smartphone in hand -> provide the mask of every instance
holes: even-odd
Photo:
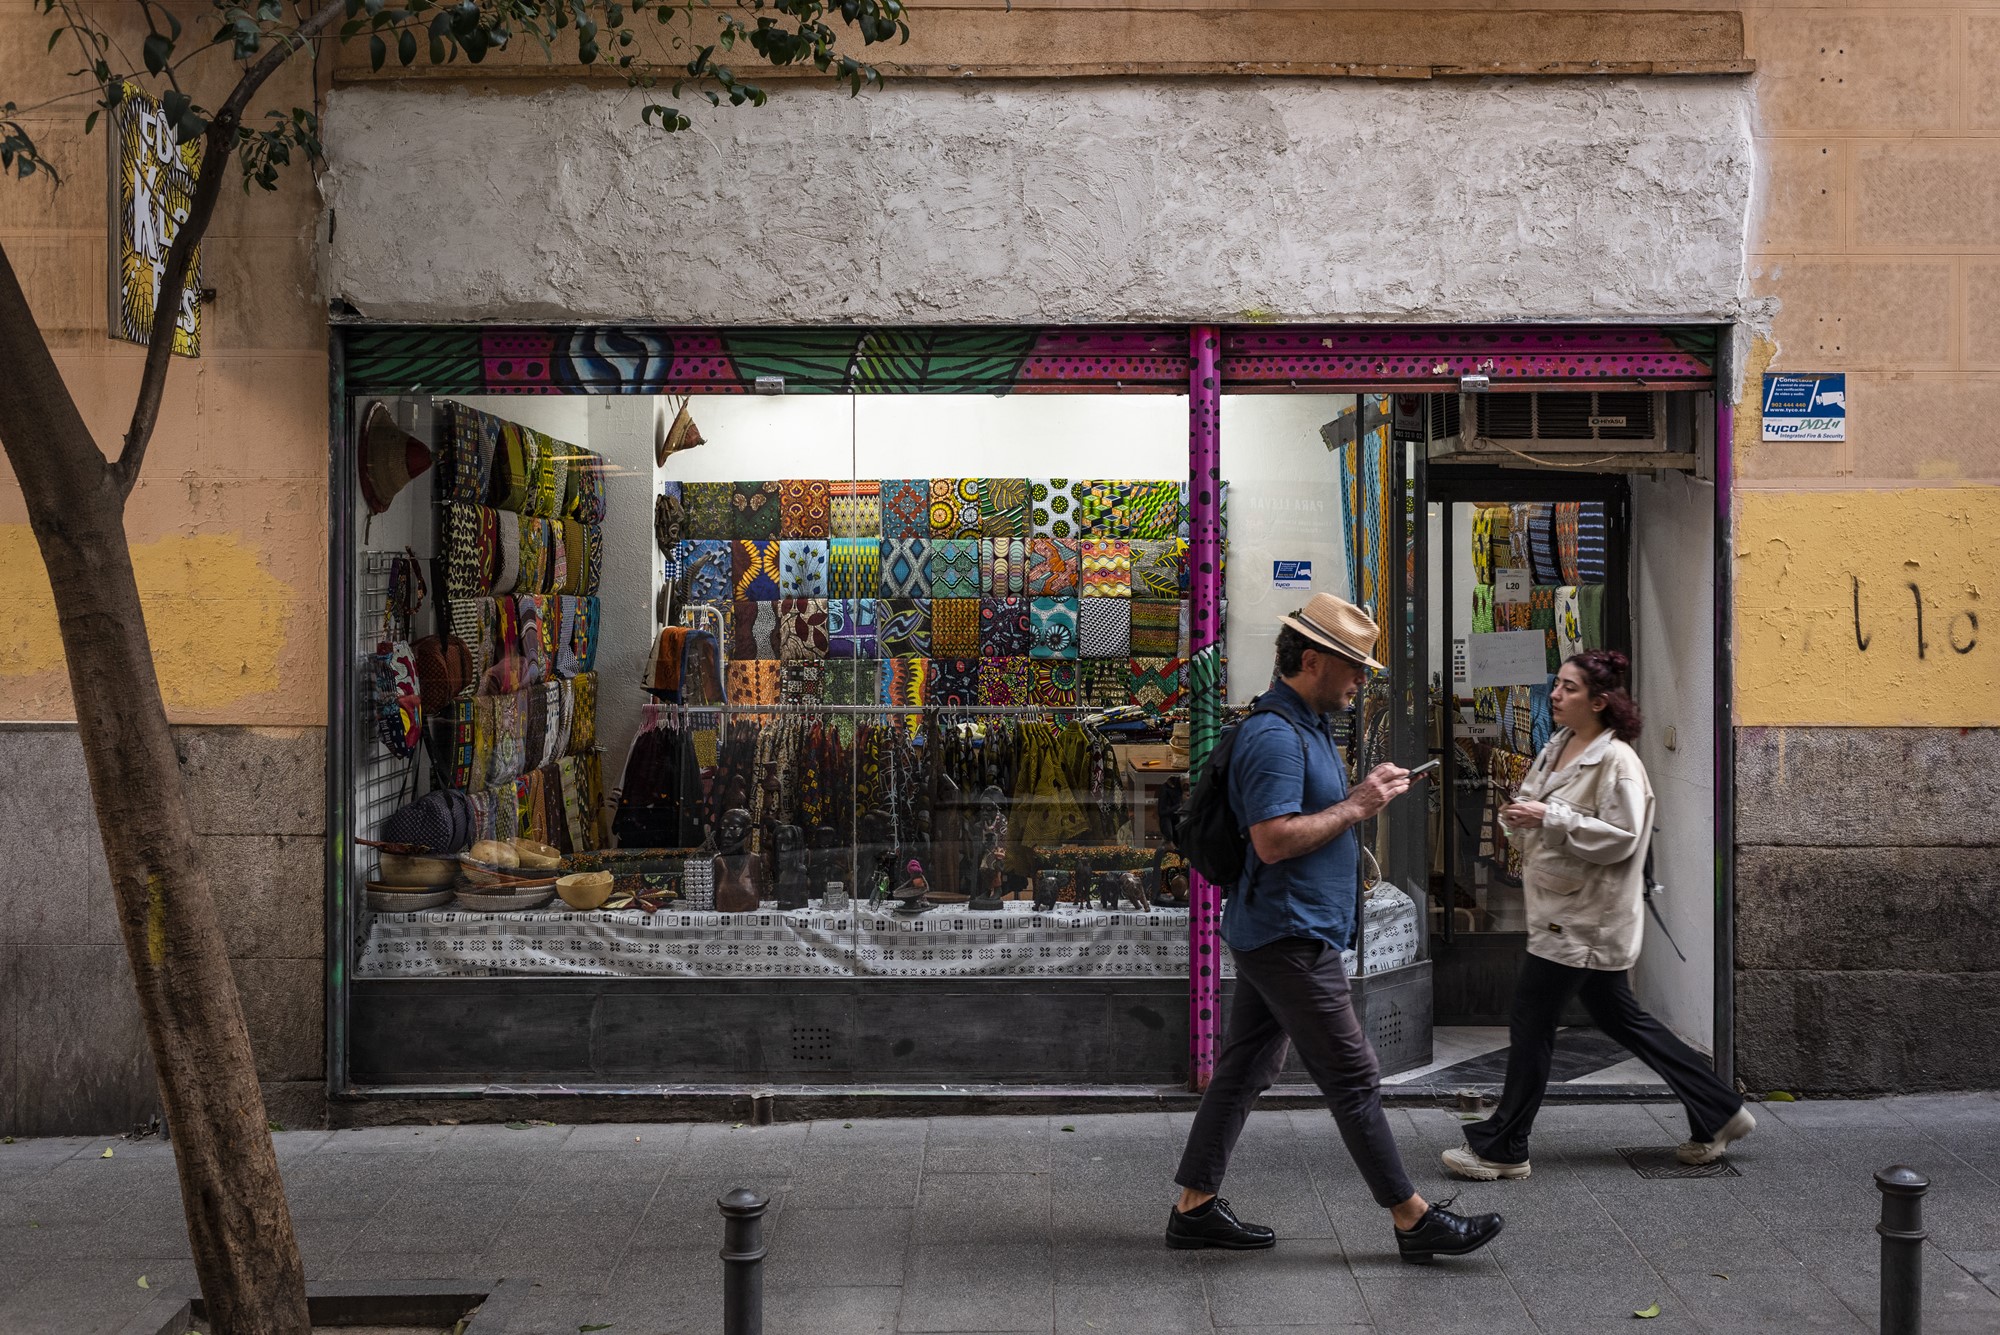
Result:
[[[1441,768],[1441,760],[1434,758],[1410,770],[1407,777],[1413,782]]]

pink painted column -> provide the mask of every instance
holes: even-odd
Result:
[[[1220,608],[1222,599],[1220,509],[1220,332],[1215,326],[1195,326],[1190,330],[1189,395],[1190,645],[1188,688],[1190,723],[1190,781],[1198,776],[1220,735],[1222,706]],[[1221,891],[1198,874],[1191,873],[1189,1016],[1191,1088],[1204,1091],[1212,1077],[1220,1031],[1221,944],[1219,934]]]

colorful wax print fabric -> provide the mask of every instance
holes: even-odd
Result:
[[[794,539],[825,539],[831,537],[830,495],[828,481],[813,479],[786,479],[779,482],[780,510],[780,537]]]
[[[516,577],[509,587],[513,591],[523,593],[538,593],[543,591],[548,568],[549,526],[545,520],[525,514],[509,515],[517,534],[514,550]],[[507,563],[503,547],[503,566]]]
[[[979,599],[962,597],[934,597],[931,603],[931,630],[930,651],[933,657],[977,657],[980,651],[981,608]]]
[[[731,484],[731,536],[738,539],[770,540],[779,538],[782,524],[782,509],[779,484],[776,480],[764,481],[738,481]]]
[[[1034,702],[1038,705],[1050,707],[1068,707],[1078,704],[1079,665],[1075,662],[1038,660],[1031,663]]]
[[[1130,655],[1131,599],[1118,597],[1084,597],[1079,600],[1078,621],[1079,652],[1081,657],[1089,659],[1127,659]]]
[[[881,533],[884,540],[907,539],[925,539],[931,536],[930,517],[930,481],[922,479],[883,480],[880,485],[880,511]]]
[[[873,537],[833,538],[829,543],[828,596],[838,598],[872,598],[881,594],[881,571],[882,540]]]
[[[899,656],[928,656],[930,645],[930,600],[926,598],[895,598],[878,600],[876,607],[876,631],[878,650],[884,657]]]
[[[861,660],[836,658],[827,661],[823,666],[821,699],[826,703],[844,705],[875,704],[877,699],[879,665],[873,659]]]
[[[851,481],[830,483],[830,534],[836,538],[879,538],[882,534],[881,483],[873,481]]]
[[[1185,568],[1178,539],[1141,539],[1130,542],[1130,587],[1134,598],[1176,599],[1182,596],[1185,579]]]
[[[933,538],[930,549],[930,594],[934,597],[978,597],[980,592],[979,540],[975,538]]]
[[[1030,531],[1030,481],[1025,478],[987,478],[979,480],[978,489],[979,524],[982,536],[989,538],[1026,538]]]
[[[948,658],[935,656],[930,662],[930,679],[927,686],[926,704],[936,707],[967,707],[979,704],[980,660],[975,657]]]
[[[1557,636],[1559,660],[1565,661],[1585,648],[1578,586],[1559,586],[1554,597],[1554,617]]]
[[[535,482],[539,469],[539,446],[537,434],[520,424],[508,422],[501,425],[491,477],[492,504],[497,508],[520,513],[532,512]]]
[[[440,473],[446,480],[445,497],[466,504],[484,503],[489,494],[490,480],[502,428],[501,419],[454,403],[446,403],[441,406],[446,419],[448,454]]]
[[[1032,643],[1029,601],[1024,598],[983,598],[980,603],[980,639],[978,653],[985,658],[1027,657]]]
[[[774,600],[781,595],[780,572],[780,542],[774,538],[766,541],[737,540],[732,547],[732,591],[736,600]]]
[[[836,658],[872,658],[877,656],[877,640],[875,627],[876,600],[872,598],[845,599],[837,598],[828,601],[829,655]]]
[[[1608,544],[1608,525],[1606,505],[1600,501],[1589,501],[1578,504],[1576,543],[1576,583],[1581,585],[1604,584],[1607,580]]]
[[[1171,657],[1134,657],[1128,661],[1128,689],[1131,700],[1154,713],[1163,713],[1180,705],[1184,697],[1184,666],[1181,659]]]
[[[733,604],[731,619],[730,659],[775,659],[779,657],[777,603],[773,601],[739,600]]]
[[[683,509],[683,532],[687,537],[697,540],[727,540],[733,538],[732,484],[725,482],[687,482],[682,485]]]
[[[885,539],[880,543],[880,569],[879,590],[882,597],[929,597],[931,592],[930,554],[931,542],[925,539]]]
[[[883,704],[908,707],[923,706],[927,701],[927,686],[930,675],[930,659],[904,656],[881,660],[880,685],[880,699]]]
[[[572,447],[573,453],[563,511],[566,516],[585,523],[602,523],[607,511],[605,488],[606,465],[602,456],[579,447]]]
[[[1578,584],[1583,582],[1577,573],[1577,547],[1579,502],[1561,502],[1554,505],[1554,519],[1558,569],[1563,583]]]
[[[1086,660],[1076,664],[1078,681],[1078,704],[1089,708],[1111,708],[1129,702],[1129,659],[1122,658]]]
[[[1019,537],[987,537],[979,540],[981,593],[985,596],[1018,596],[1025,592],[1027,556],[1026,552],[1027,540]]]
[[[1081,572],[1080,547],[1073,539],[1036,536],[1030,540],[1027,558],[1027,572],[1024,592],[1030,596],[1045,597],[1075,596],[1078,588]]]
[[[826,658],[829,648],[828,611],[827,600],[811,598],[789,598],[780,600],[777,605],[777,645],[779,658],[789,660]]]
[[[1075,598],[1038,597],[1031,600],[1030,607],[1031,657],[1040,660],[1074,660],[1079,656],[1078,625],[1079,604]]]
[[[1556,541],[1554,503],[1536,502],[1531,504],[1530,551],[1531,582],[1558,585],[1563,582]]]
[[[774,658],[760,660],[740,659],[731,661],[726,667],[725,686],[730,704],[777,705],[782,699],[782,665]]]
[[[827,665],[823,660],[805,659],[782,660],[781,671],[781,698],[787,702],[826,702]]]
[[[930,534],[935,539],[974,538],[980,536],[979,478],[943,479],[930,479]]]
[[[978,694],[981,705],[991,706],[1021,706],[1033,704],[1034,686],[1029,660],[1024,657],[989,658],[981,658]]]
[[[565,568],[559,585],[563,591],[582,596],[596,596],[600,590],[603,565],[603,525],[595,523],[587,523],[571,518],[562,521]]]
[[[1132,594],[1132,557],[1129,541],[1110,539],[1085,539],[1081,545],[1080,597],[1089,598],[1129,598]]]
[[[727,540],[687,540],[679,544],[680,559],[687,583],[687,601],[693,603],[720,604],[733,600],[733,555],[731,542]]]
[[[1130,653],[1134,658],[1172,658],[1177,656],[1179,648],[1179,613],[1181,605],[1179,600],[1133,599],[1131,612]]]
[[[1080,536],[1113,539],[1128,539],[1132,536],[1128,505],[1131,483],[1117,480],[1094,480],[1085,484],[1086,490],[1080,499],[1079,516]]]
[[[1138,481],[1127,484],[1126,511],[1129,536],[1135,539],[1164,540],[1176,538],[1179,533],[1184,482],[1164,481]]]
[[[784,539],[779,542],[779,584],[781,596],[791,598],[824,598],[829,594],[829,544],[827,540]]]
[[[1079,532],[1077,522],[1078,494],[1075,489],[1079,484],[1068,478],[1036,478],[1029,480],[1030,504],[1030,536],[1036,538],[1075,539]]]

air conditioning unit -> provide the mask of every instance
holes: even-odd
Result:
[[[1397,438],[1423,444],[1429,459],[1531,466],[1544,459],[1552,466],[1592,466],[1608,470],[1694,467],[1691,421],[1686,411],[1674,412],[1665,393],[1623,390],[1502,392],[1398,396],[1395,417]]]

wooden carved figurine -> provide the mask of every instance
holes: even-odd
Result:
[[[716,835],[718,851],[713,860],[714,904],[716,911],[726,913],[752,912],[759,908],[766,888],[765,870],[761,856],[745,851],[753,820],[748,810],[738,807],[726,810],[719,820]]]
[[[797,825],[779,824],[775,831],[777,871],[777,898],[780,909],[802,909],[808,906],[812,890],[808,868],[808,858],[803,831]]]

